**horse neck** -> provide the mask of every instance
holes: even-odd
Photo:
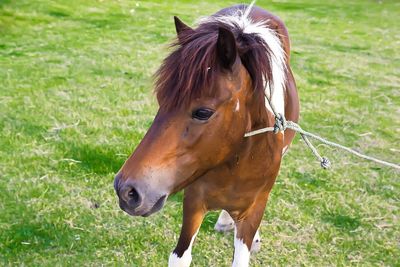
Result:
[[[264,101],[260,101],[261,100],[256,97],[257,96],[253,97],[249,107],[250,122],[249,125],[251,125],[251,129],[248,129],[249,131],[258,129],[266,127],[272,127],[274,124],[274,116],[272,112],[267,109]]]
[[[250,122],[249,125],[251,125],[250,129],[246,129],[249,131],[260,129],[266,127],[273,127],[275,120],[273,113],[265,107],[265,103],[254,97],[253,101],[250,105],[250,112],[249,110],[250,118],[249,117]],[[247,147],[245,150],[254,152],[256,151],[270,154],[276,151],[281,155],[281,134],[277,135],[271,133],[269,134],[260,135],[260,138],[250,138],[244,137],[244,142]],[[261,146],[263,148],[260,150]]]

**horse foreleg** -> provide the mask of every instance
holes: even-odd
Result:
[[[257,253],[261,248],[261,237],[259,233],[259,230],[257,230],[252,242],[251,248],[250,252],[253,253]]]
[[[191,252],[193,243],[195,238],[197,234],[205,213],[205,211],[203,203],[190,198],[185,195],[183,206],[183,222],[179,239],[176,247],[169,257],[168,267],[186,267],[190,266],[192,258]]]
[[[227,211],[223,210],[222,210],[214,227],[215,230],[219,232],[227,232],[233,230],[235,227],[235,223],[234,221]],[[261,238],[259,232],[259,230],[257,230],[253,240],[250,252],[255,253],[259,251],[261,247]]]
[[[251,251],[257,250],[256,246],[257,240],[259,241],[259,236],[258,229],[262,218],[266,203],[266,199],[257,202],[253,204],[255,205],[249,210],[248,215],[244,218],[239,220],[235,223],[234,246],[234,257],[232,265],[234,267],[245,267],[249,266],[250,256]]]
[[[250,253],[253,241],[257,228],[244,221],[241,221],[235,225],[234,238],[234,257],[232,267],[245,267],[249,266],[250,257]]]

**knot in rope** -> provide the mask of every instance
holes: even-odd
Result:
[[[283,114],[277,113],[275,116],[275,121],[274,128],[273,132],[276,134],[280,132],[282,132],[286,130],[287,126],[287,122],[284,116],[281,115]]]
[[[327,169],[330,168],[331,164],[331,163],[328,158],[324,157],[322,157],[321,162],[320,161],[321,166],[323,169]]]

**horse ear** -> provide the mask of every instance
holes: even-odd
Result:
[[[234,36],[232,32],[226,28],[220,27],[219,30],[217,44],[217,52],[222,64],[222,66],[230,70],[236,59],[237,53],[236,41]]]
[[[189,31],[193,32],[194,30],[181,21],[177,16],[174,16],[174,20],[175,24],[176,32],[178,36],[178,39],[181,34],[181,33],[185,31]]]

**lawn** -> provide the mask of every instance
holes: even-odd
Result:
[[[177,242],[181,221],[181,193],[171,197],[162,211],[148,218],[131,218],[119,209],[112,185],[114,175],[143,137],[158,109],[152,90],[152,75],[168,52],[168,44],[175,36],[172,15],[178,15],[191,26],[198,17],[208,15],[236,1],[108,1],[60,0],[14,1],[0,0],[0,266],[165,266],[170,252]],[[280,16],[288,27],[292,43],[292,66],[301,96],[301,125],[305,129],[380,158],[400,163],[400,30],[398,1],[321,1],[313,0],[291,1],[261,1],[257,4]],[[285,156],[280,174],[269,201],[261,228],[263,247],[251,260],[252,266],[359,266],[400,266],[400,172],[353,157],[320,144],[319,150],[333,162],[332,170],[322,170],[311,154],[297,138],[289,153]],[[233,236],[214,232],[213,227],[218,214],[212,211],[207,215],[194,246],[192,266],[229,266],[233,249]]]

